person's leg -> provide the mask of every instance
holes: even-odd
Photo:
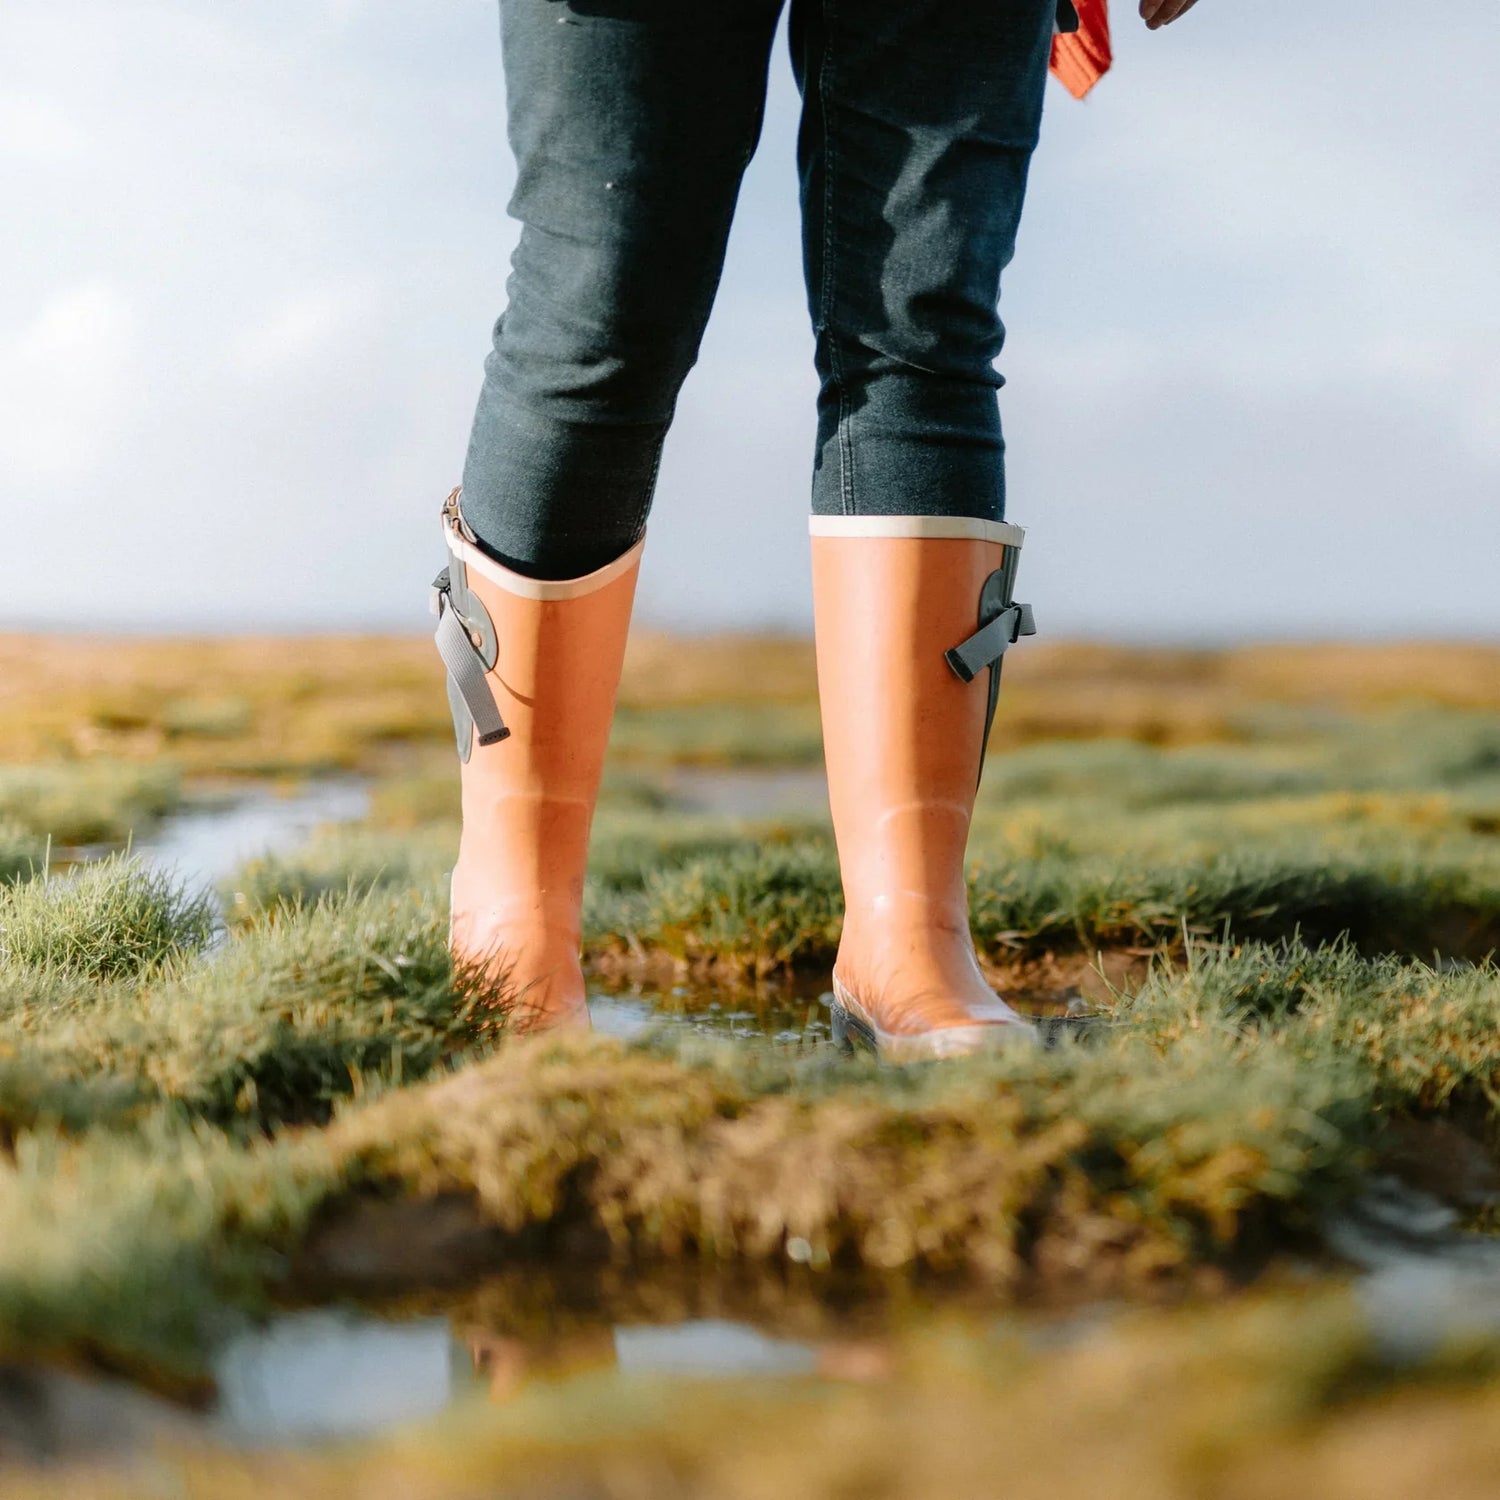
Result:
[[[682,382],[694,361],[716,290],[741,177],[759,136],[778,0],[501,0],[509,136],[519,171],[509,211],[523,226],[476,413],[463,478],[463,512],[485,550],[522,573],[553,579],[580,576],[624,553],[643,532],[662,445]]]
[[[1037,142],[1056,0],[797,0],[793,12],[793,61],[805,99],[799,145],[806,278],[821,383],[812,511],[818,515],[921,514],[1004,520],[1004,449],[996,392],[1003,382],[994,367],[1005,337],[998,311],[1001,273],[1013,254],[1032,150]]]
[[[804,93],[801,159],[806,267],[821,384],[812,530],[818,666],[831,801],[847,910],[835,973],[836,1019],[895,1057],[941,1056],[1030,1031],[985,985],[970,939],[964,857],[1000,650],[1030,628],[1029,614],[1009,608],[1020,530],[1005,525],[1003,451],[994,363],[1004,338],[997,307],[1001,271],[1011,256],[1040,116],[1055,0],[806,0],[794,14],[794,58]],[[955,666],[944,657],[988,620],[991,628]]]
[[[453,879],[451,944],[456,964],[505,994],[518,1028],[587,1024],[578,932],[588,843],[631,612],[643,529],[662,443],[681,382],[693,362],[717,284],[740,177],[757,139],[777,0],[501,0],[510,125],[519,174],[511,209],[524,226],[477,413],[462,488],[444,509],[449,562],[435,595],[462,759],[463,832]]]

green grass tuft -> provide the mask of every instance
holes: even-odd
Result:
[[[148,974],[176,956],[202,950],[212,938],[217,919],[215,904],[207,892],[192,892],[174,877],[131,858],[116,856],[65,874],[44,874],[0,889],[0,985],[9,971],[25,967],[102,980]]]

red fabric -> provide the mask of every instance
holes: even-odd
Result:
[[[1080,20],[1078,32],[1054,36],[1051,57],[1051,70],[1075,98],[1082,99],[1111,66],[1112,56],[1106,0],[1073,0]]]

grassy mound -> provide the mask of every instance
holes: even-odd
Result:
[[[1105,993],[1114,1024],[1093,1047],[906,1069],[758,1043],[506,1040],[503,1013],[455,982],[446,954],[444,873],[454,853],[453,765],[426,655],[405,654],[390,688],[366,703],[351,696],[366,643],[342,642],[273,683],[250,651],[202,647],[228,671],[223,701],[194,698],[185,656],[142,646],[154,677],[102,708],[79,662],[75,701],[7,731],[34,757],[56,742],[102,758],[169,753],[185,768],[378,764],[400,750],[411,762],[379,788],[373,821],[241,871],[227,890],[230,932],[218,943],[209,901],[122,859],[64,876],[37,875],[49,837],[117,837],[168,807],[176,772],[81,769],[0,777],[0,1301],[0,1356],[79,1353],[176,1383],[196,1381],[227,1320],[308,1274],[372,1285],[438,1269],[443,1249],[385,1260],[379,1236],[446,1212],[489,1254],[591,1265],[709,1265],[774,1277],[790,1262],[829,1291],[854,1271],[898,1279],[956,1278],[1000,1297],[1044,1285],[1074,1292],[1224,1284],[1290,1247],[1317,1251],[1329,1221],[1417,1125],[1439,1122],[1491,1166],[1500,1123],[1500,973],[1500,720],[1466,674],[1438,676],[1442,709],[1411,717],[1430,658],[1361,680],[1339,699],[1381,709],[1355,724],[1327,711],[1314,652],[1235,707],[1238,680],[1271,670],[1256,654],[1166,654],[1134,700],[1108,694],[1109,660],[1053,658],[1100,693],[1073,716],[1020,673],[1011,712],[1017,738],[1110,725],[1124,738],[1028,748],[990,764],[972,841],[975,937],[995,967],[1130,949],[1129,979]],[[613,777],[601,811],[586,902],[587,952],[598,965],[646,958],[720,974],[824,973],[840,937],[840,888],[830,835],[816,816],[746,821],[680,805],[650,767],[660,760],[745,761],[754,742],[785,763],[813,756],[805,652],[784,643],[760,665],[778,682],[776,734],[738,701],[632,689],[620,733],[638,765]],[[704,1448],[683,1451],[683,1484],[730,1482]],[[988,1366],[969,1416],[1019,1387]],[[877,1402],[849,1419],[851,1435],[890,1416]],[[827,1484],[878,1494],[835,1465]],[[362,1269],[332,1253],[355,1239]]]
[[[447,973],[440,905],[420,895],[379,893],[281,909],[206,958],[187,955],[103,984],[12,957],[0,975],[0,1217],[25,1229],[0,1245],[0,1348],[86,1348],[183,1376],[199,1369],[226,1306],[253,1306],[294,1256],[315,1263],[320,1238],[371,1201],[464,1199],[504,1255],[705,1260],[954,1273],[996,1286],[1139,1287],[1217,1267],[1247,1270],[1278,1245],[1314,1243],[1325,1214],[1355,1191],[1393,1118],[1446,1113],[1488,1133],[1500,1084],[1500,976],[1491,965],[1451,971],[1307,943],[1194,948],[1188,967],[1162,967],[1116,1004],[1117,1025],[1097,1046],[908,1069],[763,1045],[535,1039],[495,1046],[494,1027]]]

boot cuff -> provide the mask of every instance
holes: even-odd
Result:
[[[645,543],[644,535],[620,557],[587,575],[570,580],[546,580],[532,578],[509,569],[463,537],[451,517],[445,517],[443,522],[446,541],[450,552],[464,563],[468,570],[513,595],[541,601],[555,601],[581,597],[600,590],[638,565]]]
[[[882,515],[838,516],[812,515],[810,522],[810,534],[815,537],[856,537],[978,540],[1020,548],[1024,542],[1025,529],[1008,523],[958,516],[910,515],[906,516]]]

